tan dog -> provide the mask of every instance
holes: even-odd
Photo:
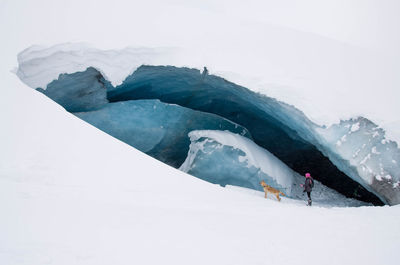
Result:
[[[267,193],[269,192],[275,195],[279,202],[280,200],[281,202],[281,198],[279,196],[280,194],[284,196],[286,196],[285,194],[278,190],[266,184],[266,183],[263,179],[260,183],[260,184],[263,188],[265,193],[265,198],[267,198]]]

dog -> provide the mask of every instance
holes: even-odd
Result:
[[[280,200],[281,202],[281,197],[280,199],[279,195],[287,196],[284,193],[266,184],[266,183],[263,179],[260,183],[260,184],[263,188],[265,193],[265,198],[267,198],[267,193],[269,192],[275,195],[279,202]]]

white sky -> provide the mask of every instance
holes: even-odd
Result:
[[[400,39],[400,1],[394,0],[330,0],[326,1],[316,0],[289,1],[251,0],[244,1],[232,0],[213,1],[209,0],[166,0],[130,1],[116,0],[112,1],[96,0],[43,0],[29,1],[0,0],[0,17],[2,32],[11,26],[21,34],[21,29],[25,29],[24,34],[28,35],[38,43],[46,43],[46,34],[51,34],[52,40],[57,39],[80,40],[91,39],[90,34],[101,34],[112,37],[117,36],[121,38],[125,34],[131,35],[124,38],[127,44],[133,40],[132,35],[139,31],[143,41],[151,36],[140,31],[145,27],[157,34],[157,29],[161,31],[169,31],[172,26],[180,28],[184,31],[190,30],[199,31],[205,31],[216,23],[215,18],[221,17],[269,23],[318,34],[331,38],[392,54],[399,55]],[[77,27],[81,29],[82,35],[77,32]],[[181,21],[180,25],[174,22]],[[43,27],[48,32],[43,32]],[[129,27],[131,32],[126,32]]]
[[[325,1],[317,0],[309,0],[295,1],[291,0],[271,1],[256,0],[240,1],[235,0],[231,1],[224,0],[222,4],[215,4],[214,7],[218,7],[217,11],[228,13],[234,16],[246,17],[252,19],[314,33],[342,41],[369,48],[387,52],[393,52],[399,55],[400,37],[400,32],[399,28],[400,24],[400,1],[394,0],[329,0]],[[173,2],[178,2],[183,3],[188,1],[180,0],[170,0]]]

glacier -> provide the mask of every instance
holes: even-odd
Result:
[[[300,174],[310,171],[314,177],[322,183],[346,196],[373,203],[378,205],[383,203],[392,205],[400,202],[399,175],[398,156],[399,150],[396,142],[387,139],[382,129],[379,140],[385,143],[389,148],[379,149],[379,145],[371,146],[364,162],[372,163],[378,165],[365,167],[365,163],[354,163],[349,155],[338,150],[337,137],[343,137],[342,131],[334,128],[343,126],[352,120],[344,120],[339,124],[335,124],[329,127],[319,125],[311,121],[304,113],[293,106],[262,94],[256,93],[242,86],[235,84],[215,75],[210,75],[205,67],[202,72],[196,69],[185,67],[146,65],[139,66],[118,85],[100,80],[107,92],[107,106],[117,103],[141,100],[158,100],[162,103],[173,104],[195,111],[216,115],[248,130],[249,134],[256,144],[269,151],[294,171]],[[47,63],[52,62],[51,55],[46,54],[39,58],[33,55],[29,56],[29,51],[25,51],[24,56],[19,57],[20,68],[17,72],[22,81],[28,76],[27,83],[40,83],[32,71],[38,71],[32,67],[40,64],[37,59],[41,59]],[[356,140],[348,143],[347,149],[353,150],[352,155],[360,148],[354,142],[370,141],[364,133],[354,134]],[[50,67],[49,73],[54,77],[54,68],[47,66],[41,66],[45,73]],[[99,65],[96,69],[101,73],[105,72]],[[170,163],[179,168],[180,162]],[[214,128],[191,128],[195,129],[216,129]],[[41,91],[45,93],[47,89],[45,86]],[[100,107],[99,114],[106,107]],[[186,145],[190,142],[187,136]],[[42,71],[41,76],[46,76]],[[372,124],[370,120],[363,118]],[[184,161],[183,155],[180,161]]]
[[[63,265],[80,264],[90,265],[113,264],[216,264],[220,265],[263,264],[307,265],[368,264],[398,265],[400,205],[379,207],[332,208],[316,203],[310,208],[301,201],[285,197],[278,203],[274,198],[265,200],[261,191],[228,185],[223,188],[179,171],[110,136],[66,111],[60,105],[33,89],[44,88],[62,73],[72,74],[94,66],[113,86],[118,86],[141,65],[186,67],[196,69],[208,68],[209,73],[296,107],[309,119],[322,127],[318,139],[332,163],[345,169],[359,180],[386,181],[386,185],[396,186],[396,164],[395,145],[387,140],[400,142],[400,77],[399,73],[400,57],[400,1],[340,1],[205,1],[155,0],[147,1],[5,0],[0,3],[0,27],[4,37],[1,48],[0,79],[2,90],[0,109],[1,130],[0,173],[0,264],[14,265],[51,264]],[[178,47],[186,52],[181,55],[167,53],[156,47]],[[43,45],[29,48],[18,56],[19,68],[15,70],[17,53],[33,44]],[[85,41],[96,47],[87,48],[80,44],[58,42]],[[383,160],[383,175],[379,167],[380,155]]]

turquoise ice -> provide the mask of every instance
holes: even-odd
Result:
[[[193,130],[209,129],[216,130],[227,130],[247,137],[251,137],[249,133],[245,128],[216,115],[193,110],[176,105],[163,103],[158,100],[131,100],[127,101],[107,104],[101,109],[95,111],[75,113],[75,115],[116,138],[170,165],[178,167],[182,164],[186,157],[189,147],[190,141],[187,133]]]
[[[71,74],[61,74],[58,79],[49,83],[45,89],[39,87],[38,90],[65,108],[68,112],[75,112],[95,110],[100,108],[108,103],[107,94],[107,89],[112,85],[107,81],[105,80],[99,71],[94,68],[90,67],[84,71]]]

